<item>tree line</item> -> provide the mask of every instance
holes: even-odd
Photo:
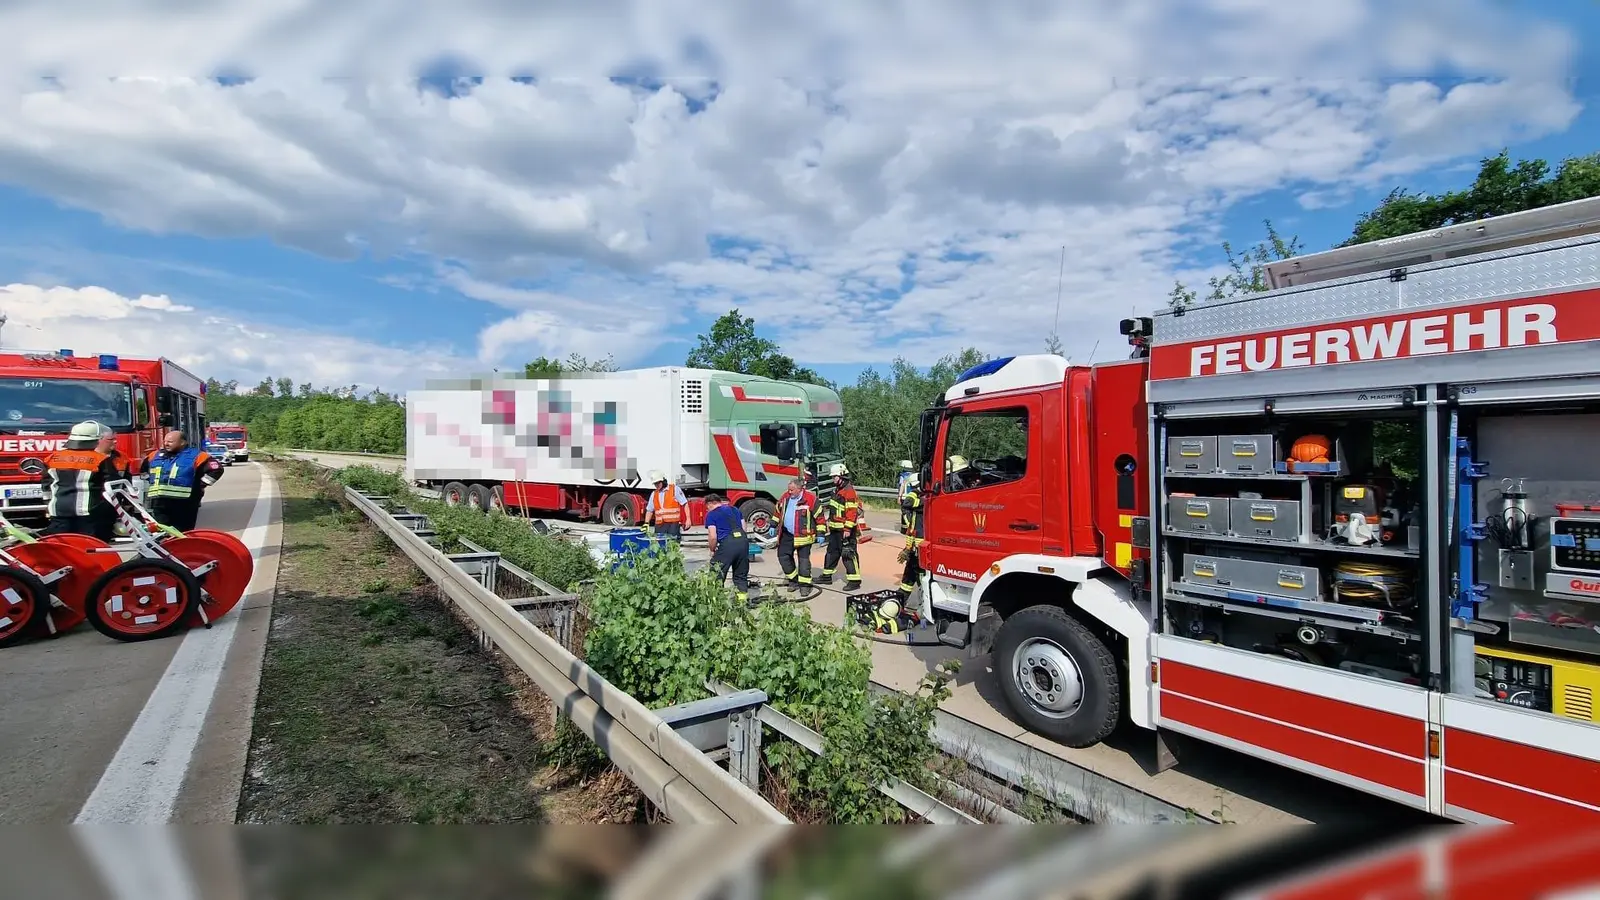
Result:
[[[209,422],[239,422],[249,429],[251,443],[345,452],[402,453],[405,446],[405,411],[400,397],[376,389],[363,393],[355,386],[316,388],[306,382],[297,386],[291,378],[264,379],[249,391],[240,392],[238,382],[208,379],[207,416]]]
[[[966,369],[992,358],[980,349],[969,347],[924,366],[899,357],[882,370],[869,366],[850,384],[834,384],[784,352],[776,342],[759,334],[755,320],[734,308],[714,321],[686,357],[684,365],[829,386],[839,392],[846,416],[843,444],[846,460],[862,485],[891,485],[903,460],[916,458],[920,413]],[[250,427],[253,441],[336,451],[404,452],[405,418],[401,398],[375,390],[361,395],[354,386],[321,389],[286,378],[267,379],[242,394],[237,383],[211,381],[208,414],[212,421],[239,421]],[[1568,158],[1555,167],[1541,159],[1513,161],[1506,152],[1482,160],[1474,181],[1462,189],[1431,195],[1396,187],[1375,207],[1357,217],[1349,237],[1336,246],[1348,246],[1578,199],[1600,196],[1600,153]],[[1266,290],[1265,265],[1304,252],[1299,236],[1282,236],[1269,219],[1263,240],[1241,250],[1226,242],[1221,246],[1229,269],[1199,289],[1177,282],[1167,300],[1175,306],[1229,299]],[[546,378],[575,373],[617,371],[612,357],[590,359],[574,353],[563,359],[540,357],[524,365],[523,377]],[[1044,352],[1062,353],[1058,335],[1047,335]]]

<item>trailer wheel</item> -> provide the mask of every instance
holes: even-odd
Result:
[[[1025,608],[1006,619],[996,638],[993,657],[1007,704],[1029,729],[1074,748],[1093,746],[1108,737],[1119,722],[1121,697],[1120,672],[1115,658],[1106,644],[1060,607],[1042,605]]]
[[[504,490],[503,486],[497,485],[490,490],[490,511],[507,512],[504,500]]]
[[[601,517],[603,523],[612,527],[629,527],[637,524],[634,503],[632,495],[624,492],[619,492],[608,495],[602,504]]]
[[[749,498],[738,506],[752,537],[763,546],[771,546],[777,542],[780,523],[775,504],[766,498]]]
[[[443,488],[441,494],[444,503],[448,506],[455,507],[463,505],[466,501],[468,489],[462,482],[449,482]]]
[[[50,590],[36,575],[12,566],[0,566],[0,648],[16,643],[37,632],[50,607]]]
[[[487,513],[495,506],[493,493],[489,487],[479,484],[475,484],[468,489],[467,496],[468,504],[476,511]]]

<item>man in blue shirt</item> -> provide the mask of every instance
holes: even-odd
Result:
[[[713,565],[717,567],[719,582],[725,580],[731,568],[736,598],[741,604],[749,601],[749,542],[742,514],[721,495],[713,494],[706,499],[708,510],[704,521]]]

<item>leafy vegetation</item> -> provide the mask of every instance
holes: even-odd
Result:
[[[699,335],[697,345],[686,358],[686,366],[735,372],[780,380],[824,384],[828,383],[813,370],[798,365],[793,358],[783,353],[776,342],[758,335],[754,318],[743,316],[736,307],[714,321],[706,333]]]
[[[415,495],[399,474],[367,466],[352,466],[339,470],[337,477],[346,486],[393,498],[429,518],[444,545],[449,546],[463,538],[501,553],[508,561],[559,588],[570,590],[596,574],[597,568],[591,556],[582,547],[532,531],[524,520],[500,514],[485,515],[468,507],[454,507]]]
[[[782,780],[790,803],[806,818],[839,823],[903,821],[906,810],[879,792],[878,785],[893,777],[926,787],[931,777],[928,764],[939,752],[929,737],[938,704],[949,695],[943,671],[931,676],[917,694],[880,697],[869,693],[871,654],[845,630],[817,625],[803,607],[771,604],[752,611],[732,604],[725,588],[707,570],[688,575],[676,544],[663,553],[634,557],[631,564],[600,575],[588,600],[591,623],[585,641],[586,661],[617,687],[655,708],[705,697],[707,679],[765,691],[776,708],[822,734],[826,751],[821,757],[786,741],[764,741],[765,759]]]
[[[296,387],[290,378],[266,379],[248,392],[238,393],[238,382],[208,379],[207,416],[210,422],[239,422],[248,427],[252,443],[332,451],[403,452],[405,444],[405,411],[399,397],[375,390],[361,396],[354,386],[332,389],[317,389],[306,383]]]

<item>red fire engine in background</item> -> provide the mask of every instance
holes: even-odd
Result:
[[[22,520],[43,516],[45,507],[40,485],[46,456],[63,446],[72,425],[94,419],[116,432],[116,448],[134,467],[161,443],[167,430],[182,429],[191,435],[201,434],[205,415],[205,381],[167,359],[130,359],[109,355],[76,356],[70,349],[51,353],[0,353],[0,513]]]
[[[1032,730],[1079,748],[1104,740],[1123,719],[1156,732],[1161,766],[1176,764],[1166,733],[1204,740],[1459,821],[1600,821],[1600,454],[1600,198],[1289,260],[1269,266],[1272,292],[1123,321],[1132,359],[1084,367],[1048,354],[996,360],[968,370],[922,418],[920,481],[927,498],[922,611],[951,647],[991,646],[1006,706]]]
[[[207,429],[207,440],[221,444],[229,450],[232,459],[238,461],[249,461],[248,429],[243,424],[228,422],[211,423]]]

